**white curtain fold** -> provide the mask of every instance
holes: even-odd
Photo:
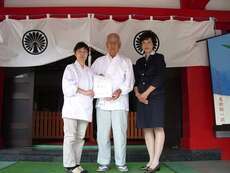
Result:
[[[118,33],[120,35],[122,44],[120,54],[130,58],[134,64],[137,59],[142,56],[135,51],[134,37],[143,30],[152,30],[158,36],[160,46],[157,52],[164,54],[167,66],[168,67],[199,66],[208,66],[207,50],[205,42],[196,43],[197,40],[209,37],[214,35],[214,22],[210,20],[201,22],[189,21],[165,20],[167,21],[149,20],[138,20],[132,19],[122,22],[118,22],[110,19],[106,20],[99,20],[95,18],[90,18],[78,18],[64,19],[50,18],[42,19],[20,20],[9,19],[5,20],[0,23],[0,66],[7,67],[15,67],[38,66],[54,62],[65,58],[73,54],[73,48],[78,41],[83,41],[96,50],[105,54],[106,50],[105,43],[107,34],[114,32]]]

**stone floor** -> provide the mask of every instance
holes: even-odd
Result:
[[[32,147],[18,148],[12,148],[4,149],[0,150],[0,161],[62,161],[62,145],[36,145]],[[178,149],[164,149],[161,159],[161,161],[189,161],[212,160],[220,160],[220,152],[217,150],[209,150],[193,151]],[[127,148],[127,162],[143,162],[147,160],[148,156],[146,148],[144,145],[128,145]],[[82,159],[83,162],[96,162],[97,156],[97,146],[85,146],[84,149]],[[114,155],[112,151],[112,160]]]

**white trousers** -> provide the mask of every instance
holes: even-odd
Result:
[[[87,127],[88,123],[87,121],[79,120],[75,119],[63,118],[64,124],[64,134],[63,153],[63,163],[64,167],[75,167],[76,165],[80,165],[80,162],[83,148],[84,144],[84,140],[85,134]]]
[[[119,166],[122,166],[126,164],[126,155],[127,133],[127,122],[128,112],[123,110],[112,111],[102,110],[99,108],[97,108],[97,131],[98,153],[98,158],[97,160],[98,164],[103,165],[109,165],[111,160],[111,145],[110,138],[111,126],[112,128],[113,138],[114,142],[115,158],[115,164]]]

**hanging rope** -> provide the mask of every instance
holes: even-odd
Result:
[[[183,16],[174,16],[176,15],[167,16],[161,15],[163,16],[157,16],[138,14],[132,14],[128,15],[120,14],[113,15],[109,14],[101,14],[93,13],[85,14],[87,13],[61,14],[48,14],[40,13],[42,14],[23,15],[19,14],[11,15],[0,15],[2,19],[27,19],[46,18],[75,18],[86,17],[97,18],[102,19],[100,18],[107,19],[111,19],[115,20],[121,18],[127,19],[148,20],[170,20],[168,19],[174,20],[172,19],[179,20],[184,20],[199,21],[211,19],[216,20],[214,17],[201,17]]]

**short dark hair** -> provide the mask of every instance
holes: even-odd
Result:
[[[145,40],[151,39],[154,46],[154,48],[157,44],[157,37],[155,33],[150,30],[147,30],[143,32],[140,36],[140,43],[143,44],[141,43]]]
[[[87,44],[83,42],[78,42],[75,46],[73,50],[75,54],[77,50],[83,48],[85,48],[89,53],[89,48]]]

